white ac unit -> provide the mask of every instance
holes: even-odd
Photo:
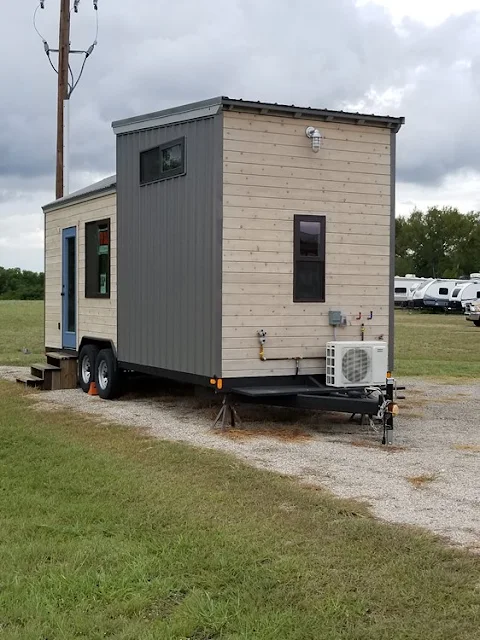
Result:
[[[333,341],[326,344],[326,385],[336,387],[359,387],[384,384],[385,382],[388,364],[388,350],[386,342],[370,341]]]

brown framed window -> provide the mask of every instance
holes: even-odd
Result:
[[[85,298],[110,298],[110,269],[111,253],[110,230],[110,218],[105,220],[90,222],[85,224]]]
[[[325,236],[326,216],[294,215],[294,279],[293,302],[325,302]]]
[[[166,143],[144,151],[140,153],[140,185],[143,185],[169,178],[185,174],[185,138],[184,137]]]

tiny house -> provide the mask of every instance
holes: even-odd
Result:
[[[102,398],[116,395],[120,371],[138,371],[227,390],[251,385],[315,378],[325,381],[328,344],[333,341],[364,343],[382,358],[388,349],[390,368],[393,361],[395,174],[395,138],[404,118],[390,117],[219,98],[113,122],[117,148],[117,175],[45,206],[46,269],[45,348],[79,355],[79,382],[85,390],[94,378]],[[358,378],[358,387],[368,379]]]

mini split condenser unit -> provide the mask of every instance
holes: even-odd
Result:
[[[387,344],[383,342],[363,341],[337,341],[326,343],[326,385],[336,387],[360,387],[385,384],[388,362],[388,353]]]

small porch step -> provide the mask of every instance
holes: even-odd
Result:
[[[43,378],[39,378],[38,376],[28,375],[24,375],[26,376],[20,376],[16,378],[16,381],[29,387],[43,387],[43,382],[44,382]]]
[[[77,360],[77,355],[76,353],[60,351],[50,351],[45,354],[49,364],[60,366],[58,363],[62,361]]]
[[[63,388],[62,383],[61,368],[58,366],[46,363],[48,364],[35,364],[31,366],[31,375],[42,379],[43,383],[42,388],[45,390],[57,390]]]
[[[18,377],[17,382],[22,383],[28,386],[40,388],[44,390],[50,390],[73,389],[77,387],[77,356],[75,353],[60,351],[50,351],[46,353],[47,363],[39,363],[31,365],[31,374]]]

